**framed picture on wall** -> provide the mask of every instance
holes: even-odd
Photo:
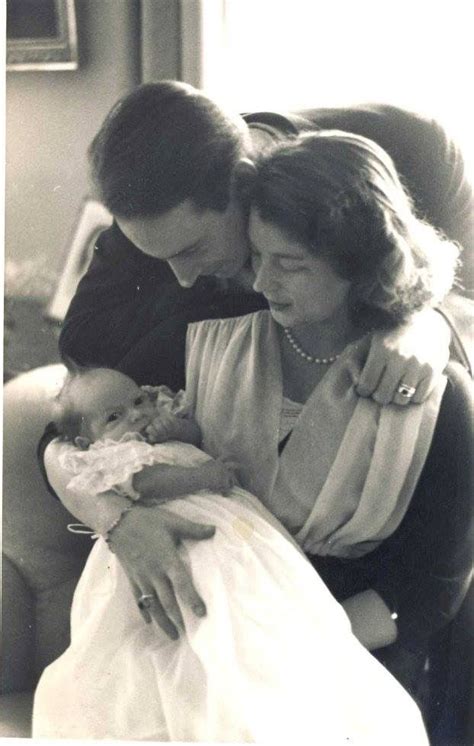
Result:
[[[78,68],[78,59],[76,17],[74,0],[7,0],[6,14],[7,18],[7,71],[74,70]]]
[[[46,317],[56,321],[62,321],[65,315],[80,280],[85,273],[90,263],[98,235],[112,223],[112,217],[109,211],[98,201],[87,197],[82,204],[77,222],[73,230],[70,242],[66,248],[64,264],[54,293],[45,313]]]

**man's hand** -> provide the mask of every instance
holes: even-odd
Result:
[[[182,540],[187,539],[198,541],[212,538],[215,531],[214,526],[195,523],[171,513],[162,507],[147,508],[135,505],[133,509],[124,515],[119,524],[109,533],[109,546],[117,556],[130,582],[137,602],[144,593],[153,597],[149,608],[141,610],[145,621],[150,622],[153,618],[171,639],[179,638],[179,629],[184,629],[184,623],[177,599],[191,608],[195,615],[203,618],[206,614],[206,607],[196,590],[191,576],[179,553],[179,546]]]
[[[449,359],[450,329],[442,316],[432,309],[428,309],[415,314],[408,323],[391,332],[377,332],[373,336],[368,357],[355,389],[360,396],[371,397],[378,403],[384,405],[392,402],[400,405],[423,402],[431,392]],[[398,390],[402,384],[406,387],[415,389],[413,396],[403,396]]]

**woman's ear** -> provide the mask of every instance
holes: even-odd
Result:
[[[252,188],[257,173],[257,169],[254,163],[249,158],[241,158],[237,163],[233,170],[230,189],[231,191],[231,198],[236,197],[240,200],[245,199],[249,194]]]
[[[74,439],[74,443],[79,449],[83,450],[87,450],[90,444],[90,440],[88,438],[81,436],[76,436]]]

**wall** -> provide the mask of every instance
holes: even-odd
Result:
[[[44,261],[44,266],[56,273],[62,264],[65,250],[82,200],[88,191],[86,153],[87,147],[105,115],[115,100],[140,80],[139,26],[139,3],[135,0],[76,0],[80,65],[78,71],[42,72],[7,72],[6,97],[6,258],[21,262],[25,260]]]

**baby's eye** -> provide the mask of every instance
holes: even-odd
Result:
[[[146,398],[144,395],[139,395],[134,401],[134,406],[139,406],[144,403]]]
[[[120,415],[120,413],[116,412],[112,413],[107,417],[107,424],[112,423],[119,419]]]

